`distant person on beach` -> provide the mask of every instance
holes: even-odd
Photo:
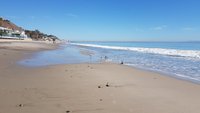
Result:
[[[106,56],[103,58],[106,60],[109,58]]]

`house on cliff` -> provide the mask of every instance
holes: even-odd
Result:
[[[0,39],[3,39],[1,38],[6,39],[23,39],[27,38],[27,35],[26,35],[24,30],[20,27],[19,27],[13,23],[8,20],[4,19],[1,17],[0,18]]]
[[[3,27],[0,27],[0,38],[7,39],[19,39],[24,40],[22,39],[28,38],[26,34],[25,35],[25,31],[21,30],[23,31],[15,30]]]

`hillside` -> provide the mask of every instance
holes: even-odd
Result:
[[[0,18],[0,26],[3,27],[8,28],[14,30],[23,31],[23,28],[19,27],[13,23],[8,20],[4,20],[3,18]]]
[[[33,31],[29,30],[25,30],[25,32],[27,36],[32,38],[34,40],[49,40],[50,41],[54,39],[58,39],[56,36],[52,35],[45,34],[41,32],[38,30]]]
[[[25,34],[29,37],[34,40],[49,40],[58,39],[57,37],[53,35],[49,35],[41,32],[38,30],[29,30],[23,29],[23,28],[16,25],[10,21],[2,18],[0,16],[0,27],[2,27],[14,30],[21,31],[25,31]]]

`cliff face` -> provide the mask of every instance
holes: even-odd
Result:
[[[56,36],[52,35],[50,35],[43,33],[38,30],[33,31],[31,30],[25,30],[22,28],[16,25],[8,20],[4,20],[4,19],[0,17],[0,27],[8,28],[13,30],[24,31],[25,31],[25,34],[29,37],[34,40],[48,40],[50,41],[55,39],[59,40]]]
[[[24,30],[20,27],[19,27],[13,23],[8,20],[4,20],[3,18],[0,18],[0,26],[6,28],[8,28],[14,30],[22,31]]]

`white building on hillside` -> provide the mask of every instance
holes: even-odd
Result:
[[[0,27],[0,38],[14,39],[23,39],[28,38],[26,34],[25,35],[25,31],[21,31],[9,29],[8,28]]]

